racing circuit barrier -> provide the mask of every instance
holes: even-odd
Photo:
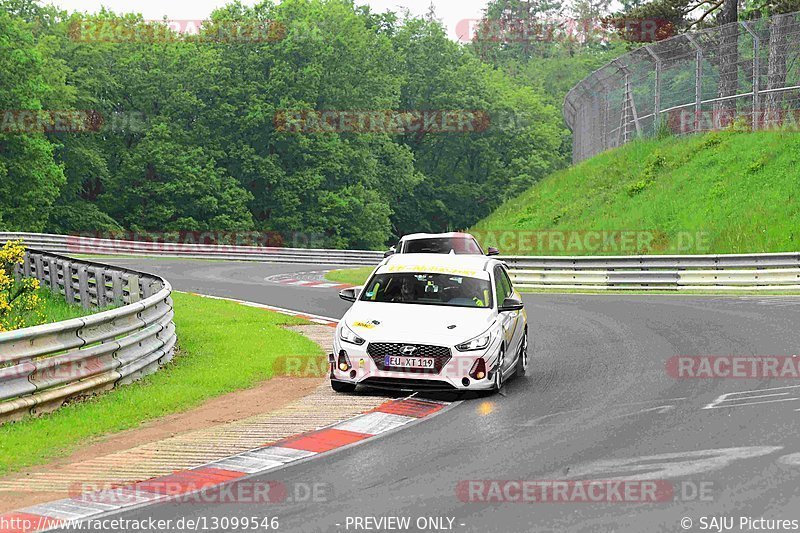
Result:
[[[800,253],[771,253],[766,254],[698,255],[560,256],[499,256],[508,265],[516,285],[521,288],[540,289],[637,290],[770,290],[775,291],[800,290]],[[181,257],[207,259],[373,266],[383,258],[381,251],[270,248],[119,241],[67,236],[25,233],[0,233],[0,241],[22,238],[28,245],[64,253],[127,254],[154,257]]]
[[[32,249],[27,249],[24,264],[18,266],[16,275],[37,278],[41,284],[62,295],[71,303],[80,303],[85,307],[106,307],[117,304],[122,306],[84,317],[7,332],[0,333],[0,423],[54,410],[71,398],[127,384],[155,371],[172,358],[176,341],[170,283],[160,277]]]
[[[26,245],[38,249],[57,253],[99,255],[134,255],[148,257],[170,257],[229,260],[292,263],[311,263],[345,265],[375,265],[382,259],[383,253],[379,251],[268,247],[152,242],[105,239],[89,237],[30,233],[0,233],[0,242],[22,239]]]
[[[777,291],[800,290],[800,253],[769,253],[765,254],[695,255],[579,256],[575,257],[559,256],[525,256],[501,257],[509,267],[512,279],[518,288],[543,289],[626,290],[764,290]]]

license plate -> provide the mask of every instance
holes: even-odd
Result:
[[[434,369],[434,359],[432,358],[415,357],[393,356],[385,356],[385,366],[390,367],[408,368],[429,369]]]

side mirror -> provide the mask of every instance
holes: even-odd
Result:
[[[503,304],[498,308],[498,312],[505,312],[522,310],[524,308],[524,304],[521,300],[514,298],[506,298],[503,302]]]
[[[500,254],[500,252],[498,248],[494,247],[489,247],[486,254],[488,256],[495,256]]]
[[[339,297],[345,301],[354,302],[358,299],[361,291],[361,287],[350,287],[352,288],[347,288],[339,291]]]
[[[385,252],[384,251],[383,257],[385,258],[395,254],[396,253],[394,247],[391,248]]]

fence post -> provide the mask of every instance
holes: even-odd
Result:
[[[702,79],[703,75],[702,60],[703,58],[702,49],[691,35],[687,33],[685,35],[688,40],[696,50],[695,83],[695,109],[694,132],[695,133],[699,132],[700,120],[702,108]]]
[[[658,135],[660,127],[661,115],[661,103],[662,61],[651,46],[646,46],[645,49],[655,62],[654,107],[654,135]]]
[[[753,78],[752,82],[753,92],[753,106],[752,127],[753,131],[757,131],[760,127],[759,115],[760,105],[760,39],[757,33],[752,29],[749,20],[742,23],[745,30],[753,37]]]

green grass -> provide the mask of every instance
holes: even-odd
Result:
[[[475,225],[474,231],[484,245],[496,245],[503,231],[512,244],[500,247],[503,253],[525,255],[586,255],[652,253],[742,253],[800,251],[800,135],[788,132],[739,133],[719,132],[706,135],[639,141],[599,155],[578,165],[551,175],[518,197],[506,202],[492,214]],[[567,236],[589,231],[645,231],[654,237],[650,246],[599,250],[581,246],[562,250],[546,241],[542,248],[520,239],[519,230],[566,232]],[[698,246],[697,234],[703,238]]]
[[[49,323],[73,319],[92,314],[108,309],[113,307],[101,309],[94,308],[90,309],[85,309],[81,306],[67,303],[63,295],[53,293],[47,288],[43,288],[37,291],[42,302],[42,312],[44,323]]]
[[[274,375],[273,364],[283,356],[317,359],[324,356],[318,345],[301,335],[280,326],[307,323],[300,319],[222,300],[210,299],[183,293],[174,293],[175,319],[180,348],[173,361],[157,372],[136,383],[72,404],[50,414],[0,426],[0,474],[5,474],[70,453],[80,445],[101,436],[136,427],[146,421],[192,408],[211,398],[254,386]]]
[[[363,267],[359,268],[333,270],[325,274],[325,278],[330,281],[340,283],[344,283],[359,286],[364,284],[374,269],[374,267]]]

